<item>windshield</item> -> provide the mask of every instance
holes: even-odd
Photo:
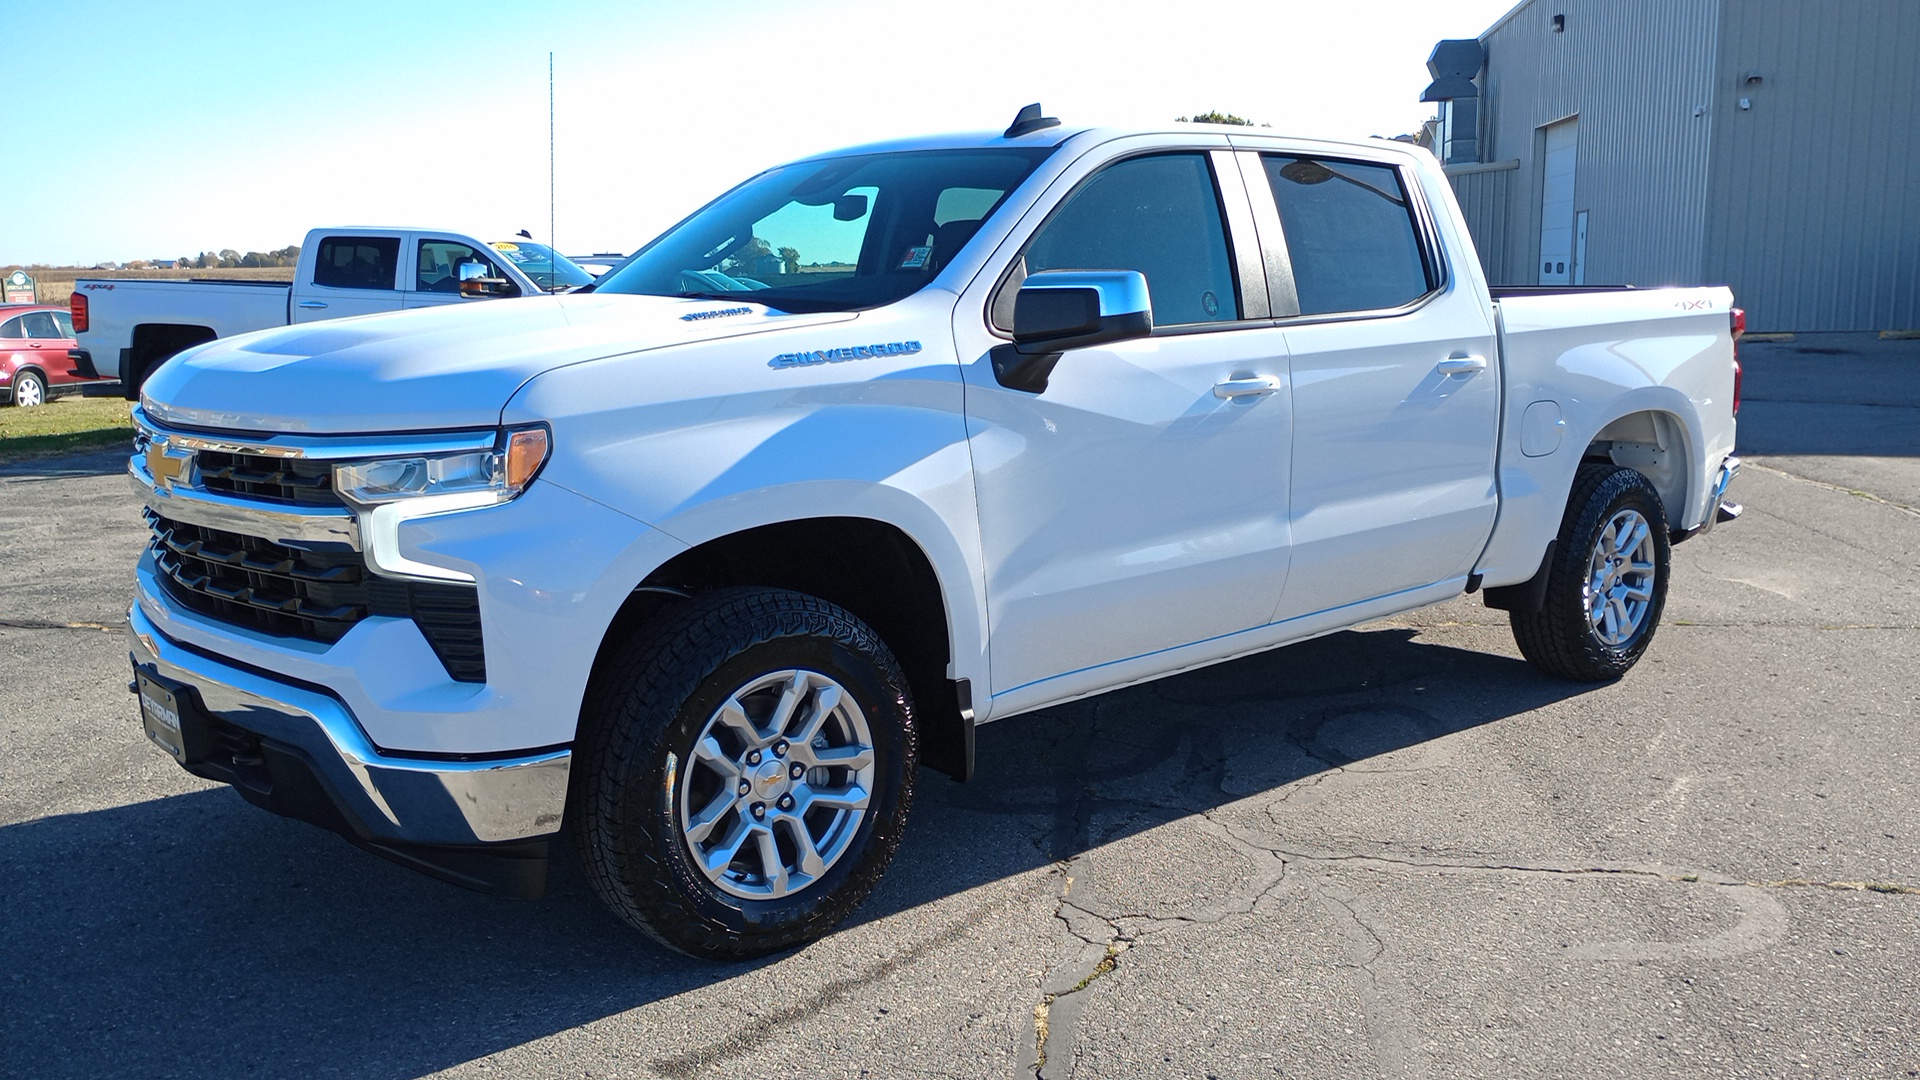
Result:
[[[1051,149],[995,149],[881,153],[801,163],[771,170],[728,193],[657,239],[593,286],[596,292],[747,299],[787,311],[854,311],[892,303],[920,289],[961,249],[1008,194],[1034,170]]]
[[[513,263],[537,285],[547,291],[558,291],[590,283],[594,278],[591,274],[548,246],[524,240],[496,242],[491,245]]]

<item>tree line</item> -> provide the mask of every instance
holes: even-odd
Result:
[[[284,248],[266,252],[250,251],[243,254],[233,249],[223,249],[218,252],[204,251],[196,256],[183,256],[177,262],[178,268],[211,269],[290,267],[297,265],[301,249],[298,245],[289,245]]]

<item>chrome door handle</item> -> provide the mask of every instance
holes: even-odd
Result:
[[[298,307],[305,309],[324,309],[328,307],[327,302],[313,300],[299,302]]]
[[[1485,370],[1488,364],[1484,357],[1476,356],[1456,356],[1441,361],[1436,369],[1441,375],[1448,376],[1469,374]]]
[[[1215,396],[1222,399],[1230,399],[1268,394],[1277,391],[1282,384],[1278,378],[1267,376],[1258,376],[1229,379],[1216,384],[1214,388]]]

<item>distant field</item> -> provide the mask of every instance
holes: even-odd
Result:
[[[294,270],[291,266],[270,268],[188,269],[165,270],[155,269],[110,271],[66,268],[29,271],[35,281],[36,296],[40,303],[67,304],[77,278],[104,279],[154,279],[185,280],[191,278],[218,278],[246,280],[292,282]],[[11,268],[0,268],[0,273],[7,272]]]
[[[130,402],[120,398],[85,398],[74,396],[56,398],[45,405],[33,408],[0,407],[0,464],[57,453],[131,443]]]

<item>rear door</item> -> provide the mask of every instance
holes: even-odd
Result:
[[[402,238],[400,234],[367,233],[325,235],[318,241],[311,266],[293,287],[291,321],[296,323],[400,310],[403,294],[400,285]]]
[[[1281,319],[1291,363],[1294,420],[1291,495],[1292,567],[1276,622],[1465,577],[1490,533],[1496,507],[1495,464],[1500,402],[1494,331],[1486,298],[1447,265],[1415,167],[1399,155],[1370,159],[1362,152],[1338,154],[1264,152],[1246,173],[1258,217],[1277,213],[1282,250],[1272,251],[1291,274],[1276,284],[1275,310],[1299,312]]]
[[[50,384],[70,384],[80,380],[67,372],[74,366],[67,353],[77,346],[70,331],[70,325],[65,314],[42,310],[26,313],[19,322],[27,337],[25,344],[34,361],[44,372]]]

